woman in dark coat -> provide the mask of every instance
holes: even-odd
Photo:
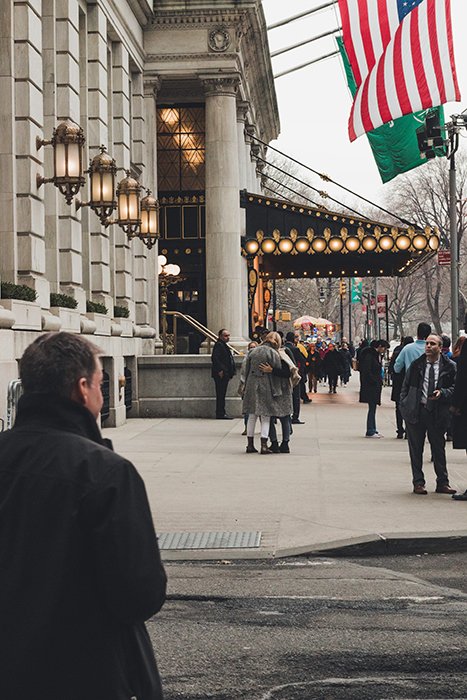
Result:
[[[410,336],[402,337],[401,344],[394,349],[388,368],[392,383],[391,399],[395,404],[396,423],[397,439],[403,439],[404,435],[404,425],[402,416],[399,409],[399,405],[400,395],[405,374],[405,370],[397,374],[394,370],[394,364],[403,347],[413,342],[413,337]]]
[[[323,365],[325,372],[328,378],[329,388],[329,393],[336,393],[336,390],[338,377],[341,373],[343,368],[343,361],[339,353],[335,348],[334,343],[329,343],[328,350],[324,356]]]
[[[368,404],[367,425],[366,433],[365,437],[372,438],[379,438],[384,437],[377,431],[376,424],[376,408],[381,402],[381,394],[383,382],[382,375],[381,357],[389,346],[389,343],[385,340],[374,340],[369,347],[361,349],[359,356],[360,390],[359,402]]]
[[[338,352],[342,359],[343,367],[341,374],[341,383],[347,385],[351,375],[351,368],[352,356],[349,349],[347,344],[344,342]]]

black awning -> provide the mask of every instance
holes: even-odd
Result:
[[[411,227],[404,228],[379,222],[352,217],[323,209],[316,209],[305,206],[242,191],[240,199],[242,208],[246,208],[246,234],[242,241],[242,251],[244,255],[259,258],[261,272],[268,277],[310,277],[399,276],[408,274],[434,254],[439,246],[439,232],[429,227],[422,229]]]

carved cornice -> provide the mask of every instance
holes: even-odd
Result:
[[[210,96],[214,95],[219,96],[235,96],[239,87],[240,79],[238,74],[224,75],[201,75],[199,76],[204,88],[206,96]]]
[[[245,11],[228,11],[222,12],[218,10],[190,10],[190,14],[184,14],[180,11],[172,11],[156,10],[151,26],[155,28],[162,28],[168,25],[177,27],[177,29],[192,29],[197,26],[210,27],[216,25],[244,23]]]
[[[185,54],[181,53],[173,54],[147,54],[147,63],[172,62],[195,61],[206,60],[217,61],[222,60],[237,61],[237,54],[233,52],[218,53],[210,52],[211,53],[195,53]]]

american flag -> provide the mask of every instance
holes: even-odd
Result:
[[[344,43],[358,88],[349,120],[349,134],[352,141],[359,136],[403,115],[442,104],[452,100],[460,100],[454,60],[450,0],[338,0],[342,21]]]

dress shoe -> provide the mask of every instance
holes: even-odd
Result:
[[[419,485],[415,485],[413,489],[413,493],[419,495],[427,495],[427,491],[424,486],[425,485],[417,484]]]
[[[456,489],[451,488],[448,483],[443,485],[437,486],[435,492],[438,493],[447,494],[452,495],[456,493]]]
[[[242,436],[246,436],[247,434],[247,432],[246,427],[241,434]]]
[[[232,420],[232,418],[230,416],[226,415],[222,416],[215,417],[217,418],[215,419],[226,420]]]
[[[307,398],[308,399],[303,399],[303,403],[305,404],[313,402],[312,401],[311,399]]]
[[[280,447],[278,441],[271,441],[271,446],[270,444],[269,448],[271,451],[271,452],[276,454],[280,453]]]
[[[292,419],[291,422],[293,424],[304,424],[304,421],[300,421],[299,419]]]
[[[289,443],[288,439],[287,441],[283,441],[280,446],[280,452],[283,453],[289,454],[290,452]]]
[[[461,494],[457,494],[453,495],[452,496],[453,499],[459,501],[467,501],[467,491],[465,491],[465,492]]]
[[[404,438],[404,434],[402,433],[397,433],[397,439],[402,439]]]

